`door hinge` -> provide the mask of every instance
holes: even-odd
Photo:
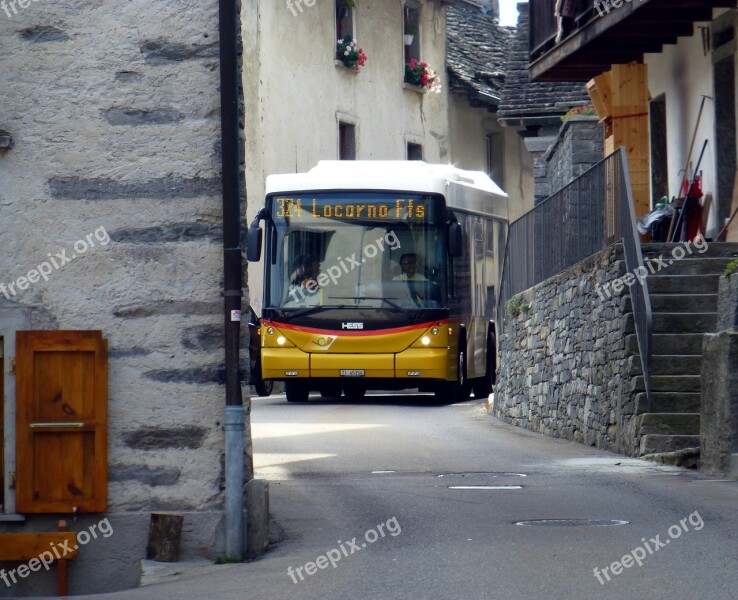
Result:
[[[14,375],[16,366],[16,361],[15,357],[9,357],[9,373]]]
[[[9,480],[8,485],[9,489],[15,489],[16,485],[16,473],[15,471],[11,471],[10,473],[9,471]]]

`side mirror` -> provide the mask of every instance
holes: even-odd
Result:
[[[249,228],[247,234],[247,258],[249,262],[259,262],[261,258],[261,255],[263,232],[260,226],[252,224]]]
[[[457,221],[454,221],[448,224],[448,252],[450,257],[454,258],[462,256],[463,252],[463,236],[461,224]]]

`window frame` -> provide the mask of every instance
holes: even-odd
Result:
[[[485,132],[485,169],[488,175],[500,188],[504,189],[505,185],[504,178],[505,174],[504,149],[504,133],[492,131]]]
[[[423,144],[411,141],[406,141],[406,160],[411,161],[424,161],[424,149]],[[419,151],[419,157],[411,157],[414,151]]]
[[[337,111],[336,114],[336,145],[336,155],[339,160],[358,160],[359,156],[359,118],[353,115],[339,111]],[[342,148],[341,127],[343,125],[353,126],[354,132],[354,159],[342,158],[341,152]]]
[[[421,5],[414,0],[406,0],[402,6],[402,10],[403,62],[403,80],[404,78],[404,66],[413,58],[419,61],[421,60],[421,22],[422,20]],[[408,26],[416,27],[417,31],[414,35],[413,43],[409,45],[405,45],[404,38],[406,30]],[[413,13],[415,14],[415,18],[410,18]]]
[[[356,36],[356,14],[355,7],[352,7],[345,4],[343,0],[335,0],[334,7],[334,30],[336,40],[342,39],[347,35],[351,35],[355,40]],[[343,20],[339,13],[343,10],[348,11],[348,15],[345,19],[349,22],[348,31],[342,28]],[[336,54],[335,49],[333,54]]]

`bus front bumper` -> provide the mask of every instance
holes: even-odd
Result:
[[[448,379],[450,369],[448,348],[411,348],[396,354],[389,353],[363,354],[332,354],[306,353],[297,348],[262,348],[262,371],[264,379],[284,380],[298,378],[388,379]]]

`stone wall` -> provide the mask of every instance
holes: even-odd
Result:
[[[703,342],[703,357],[701,377],[702,397],[700,427],[701,448],[700,457],[700,469],[705,475],[738,479],[738,373],[735,368],[738,363],[738,273],[731,276],[720,278],[718,310],[718,322],[717,333],[705,335]]]
[[[731,277],[721,277],[719,281],[719,291],[718,314],[717,331],[733,330],[738,331],[738,273],[734,273]]]
[[[631,391],[634,377],[640,372],[640,361],[628,348],[626,335],[632,332],[632,324],[622,309],[623,295],[609,297],[596,287],[625,273],[622,247],[618,245],[595,255],[517,296],[508,305],[499,343],[501,354],[492,410],[495,416],[511,424],[549,435],[631,455],[637,455],[636,422]]]
[[[181,556],[216,555],[221,551],[224,434],[223,327],[221,220],[220,96],[217,0],[61,0],[52,2],[34,2],[9,17],[0,12],[4,81],[0,111],[0,129],[10,132],[14,147],[0,152],[0,284],[12,282],[61,249],[72,255],[75,242],[96,231],[110,236],[43,279],[16,293],[0,294],[0,337],[4,346],[5,422],[5,467],[4,513],[13,512],[14,499],[8,476],[15,468],[15,383],[9,359],[15,355],[15,331],[22,329],[100,329],[109,343],[109,513],[80,517],[69,525],[78,531],[107,515],[115,532],[108,540],[94,540],[70,566],[70,594],[112,591],[137,584],[151,511],[174,511],[186,515]],[[0,513],[0,533],[54,529],[59,516],[26,516],[25,522],[10,522]],[[34,575],[10,589],[0,586],[0,594],[54,593],[54,573]],[[248,365],[245,342],[242,361]]]
[[[602,127],[596,116],[580,116],[567,119],[558,130],[541,132],[538,137],[530,137],[525,139],[526,146],[533,157],[534,169],[534,204],[536,205],[560,190],[604,158],[604,135]]]
[[[561,189],[600,161],[604,159],[604,138],[603,129],[596,116],[581,116],[567,119],[562,126],[557,139],[547,152],[545,158],[547,165],[547,182],[552,194]]]

